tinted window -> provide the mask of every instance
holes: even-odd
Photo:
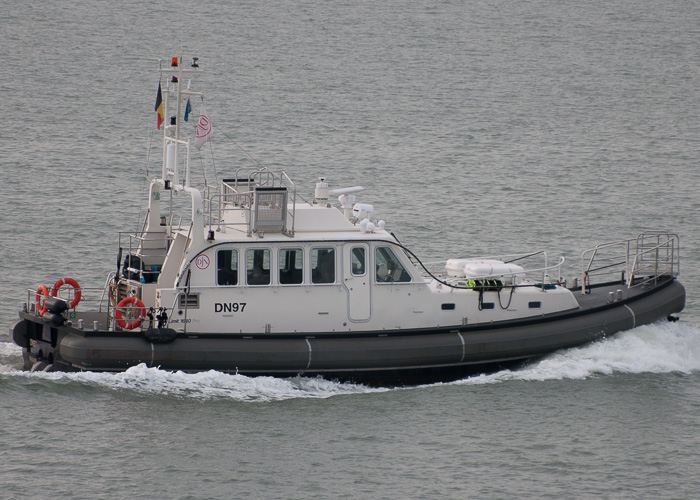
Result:
[[[406,271],[393,251],[390,247],[377,247],[375,251],[376,279],[377,283],[388,282],[411,282],[410,274]]]
[[[238,250],[219,250],[217,253],[217,285],[238,285]]]
[[[353,247],[351,254],[351,265],[352,275],[357,276],[363,276],[366,272],[366,253],[364,247]]]
[[[291,249],[280,249],[279,254],[279,284],[301,284],[303,281],[303,250],[299,248],[293,248]]]
[[[248,249],[246,252],[246,264],[247,284],[252,285],[266,285],[270,284],[270,249]]]
[[[335,282],[335,252],[334,248],[313,248],[311,252],[312,282],[319,284]]]

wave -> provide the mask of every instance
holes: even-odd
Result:
[[[205,400],[222,399],[246,402],[266,402],[305,398],[323,399],[338,395],[386,391],[390,389],[371,388],[358,384],[340,383],[317,378],[299,377],[283,379],[268,377],[249,377],[237,374],[228,374],[212,370],[198,373],[173,372],[148,367],[143,363],[120,373],[77,372],[73,373],[55,372],[28,372],[19,370],[0,363],[0,376],[4,379],[15,377],[64,386],[68,383],[74,383],[86,387],[96,387],[111,390],[125,390],[147,395],[170,396]]]
[[[22,348],[11,342],[0,342],[0,373],[16,371],[23,364],[22,359]]]
[[[16,366],[21,366],[21,350],[10,343],[0,343],[0,375],[3,379],[18,377],[64,385],[71,382],[85,386],[114,390],[134,391],[141,394],[171,396],[206,400],[215,399],[226,399],[245,402],[266,402],[305,398],[326,398],[341,395],[384,392],[398,389],[372,388],[358,384],[332,382],[318,378],[299,377],[284,379],[227,374],[215,371],[197,373],[171,372],[148,367],[144,364],[133,367],[122,373],[79,372],[75,373],[31,373],[19,370]],[[518,369],[471,377],[454,382],[448,385],[475,385],[505,383],[511,381],[536,381],[580,379],[617,373],[690,373],[700,371],[700,328],[680,323],[656,323],[618,334],[613,337],[582,347],[559,351]]]
[[[538,381],[576,379],[584,379],[602,375],[611,375],[617,373],[637,374],[642,373],[679,373],[688,374],[700,371],[700,329],[687,324],[661,322],[639,327],[582,347],[563,350],[552,354],[516,370],[505,370],[492,374],[475,376],[455,382],[453,384],[483,384],[500,383],[514,380],[521,381]]]

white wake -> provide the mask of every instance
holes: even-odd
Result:
[[[506,370],[488,375],[481,375],[455,382],[457,384],[483,384],[504,382],[512,380],[531,381],[574,379],[584,379],[600,375],[608,375],[616,373],[681,373],[688,374],[700,370],[700,330],[696,327],[680,323],[659,322],[617,334],[613,337],[581,347],[564,350],[547,356],[518,370]]]
[[[384,388],[372,388],[357,384],[341,383],[315,378],[299,377],[287,379],[234,375],[213,371],[198,373],[171,372],[140,365],[121,373],[100,373],[90,372],[68,373],[31,373],[19,370],[16,366],[21,366],[21,350],[11,342],[0,343],[0,377],[30,377],[63,384],[69,382],[118,391],[134,391],[139,393],[199,399],[227,399],[246,402],[264,402],[303,398],[327,398],[340,395],[382,392],[392,390]],[[689,373],[700,371],[700,328],[680,323],[661,323],[636,328],[587,346],[557,352],[517,370],[505,370],[492,374],[475,376],[454,382],[451,384],[494,384],[512,381],[535,381],[581,379],[617,373]]]

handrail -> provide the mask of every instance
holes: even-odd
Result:
[[[547,281],[547,272],[555,269],[559,271],[565,262],[565,258],[560,255],[559,260],[556,264],[550,266],[545,263],[545,267],[535,268],[529,268],[522,271],[515,271],[507,273],[497,273],[498,276],[509,277],[516,277],[523,274],[529,274],[542,273],[542,284]],[[492,275],[482,275],[480,276],[470,276],[469,279],[475,279],[475,280],[488,278]],[[555,281],[560,282],[561,280],[560,272]]]
[[[115,274],[117,273],[113,271],[108,274],[103,287],[102,294],[99,301],[98,310],[100,312],[102,312],[102,306],[105,298],[105,294],[109,298],[109,292],[110,286],[114,280]],[[108,313],[110,305],[108,298],[107,303]]]
[[[219,189],[215,192],[206,194],[205,217],[209,218],[207,224],[210,235],[213,234],[213,227],[218,226],[218,231],[225,232],[226,227],[237,226],[247,226],[246,234],[250,237],[254,229],[253,224],[255,218],[253,212],[256,208],[256,188],[286,188],[287,192],[291,194],[291,201],[287,201],[285,212],[289,218],[291,227],[283,231],[290,236],[294,236],[296,201],[296,185],[284,170],[277,175],[265,168],[256,169],[246,168],[239,168],[235,174],[235,178],[223,180]],[[226,221],[225,213],[243,210],[246,214],[243,221]]]
[[[127,249],[127,256],[132,255],[139,258],[141,262],[138,270],[139,274],[139,279],[145,279],[145,282],[151,282],[156,280],[162,265],[166,257],[170,246],[174,238],[167,233],[165,226],[162,231],[158,232],[159,235],[155,235],[154,231],[122,231],[118,232],[118,247]],[[128,245],[124,247],[121,240],[128,237]]]
[[[235,194],[225,193],[213,194],[209,199],[208,210],[209,225],[208,226],[210,232],[215,223],[221,232],[225,232],[225,227],[241,225],[247,227],[247,234],[250,235],[251,223],[252,199],[248,193]],[[233,211],[242,211],[247,212],[247,219],[243,222],[224,222],[224,213]],[[213,204],[218,201],[216,204],[218,212],[217,223],[214,222],[215,219],[213,215],[214,211]],[[233,197],[232,206],[228,208],[226,205],[230,197]]]
[[[62,289],[57,290],[56,297],[65,301],[69,301],[74,297],[74,293],[80,291],[81,293],[81,299],[75,308],[70,308],[69,311],[77,312],[104,313],[102,306],[105,296],[108,292],[110,283],[115,273],[111,272],[108,276],[104,287],[81,287],[77,289],[70,288],[66,290]],[[37,289],[27,288],[27,307],[26,311],[38,314],[35,307]]]
[[[561,269],[566,259],[561,255],[555,264],[549,264],[549,258],[545,251],[540,250],[528,253],[464,258],[464,260],[499,260],[505,263],[511,263],[520,260],[535,257],[541,255],[543,260],[543,265],[532,267],[525,267],[521,270],[497,273],[498,277],[512,278],[512,285],[504,285],[507,286],[516,286],[516,279],[524,275],[542,274],[539,278],[541,283],[544,284],[553,282],[558,283],[562,283],[562,278]],[[451,283],[458,283],[463,282],[468,279],[479,280],[493,278],[493,275],[481,275],[483,276],[455,277],[450,276],[447,281]],[[425,263],[426,268],[431,266],[431,272],[438,274],[437,268],[444,270],[447,261],[443,260]],[[556,276],[554,280],[548,275],[556,270]],[[546,290],[543,285],[542,290]]]
[[[631,270],[630,279],[628,287],[632,286],[635,275],[643,274],[645,271],[650,272],[652,267],[643,265],[645,261],[644,257],[648,254],[653,254],[653,273],[642,280],[639,284],[647,283],[653,280],[656,285],[658,281],[659,276],[666,275],[676,276],[679,271],[679,261],[677,253],[677,239],[670,237],[669,239],[652,247],[646,248],[642,251],[637,253],[634,259]],[[666,250],[666,256],[660,255],[660,250]]]
[[[621,275],[620,280],[629,289],[652,281],[657,282],[660,276],[665,275],[676,276],[680,271],[679,238],[677,234],[661,231],[647,231],[640,234],[635,238],[602,243],[591,249],[585,250],[582,254],[582,293],[590,293],[590,280],[593,275],[611,274],[617,272]]]

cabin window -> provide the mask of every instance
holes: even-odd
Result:
[[[246,252],[246,267],[247,285],[270,285],[270,249],[248,249]]]
[[[533,301],[528,303],[529,308],[534,309],[541,308],[541,302],[539,301]]]
[[[223,286],[238,285],[238,251],[229,249],[230,250],[219,250],[217,253],[217,284]]]
[[[375,249],[376,280],[378,283],[393,282],[411,282],[411,275],[406,271],[393,250],[389,247],[382,246]]]
[[[303,250],[299,248],[284,248],[279,250],[279,284],[301,284],[303,281]]]
[[[351,251],[351,272],[353,276],[362,276],[366,274],[366,252],[364,247],[353,247]]]
[[[313,248],[311,251],[312,282],[316,284],[320,284],[335,283],[335,248]]]

